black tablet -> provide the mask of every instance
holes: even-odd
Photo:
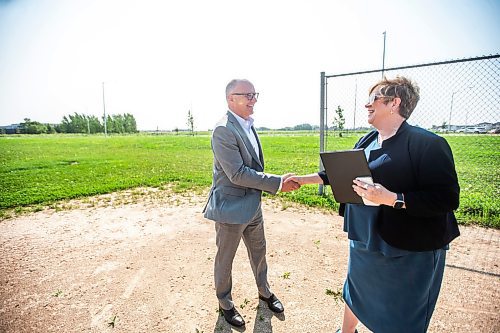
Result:
[[[348,203],[363,204],[363,199],[352,189],[353,180],[358,177],[371,177],[371,173],[363,149],[353,149],[349,150],[324,152],[320,153],[320,156],[328,178],[335,200],[340,203]]]

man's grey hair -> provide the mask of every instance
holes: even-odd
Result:
[[[245,79],[233,79],[227,84],[226,89],[226,98],[233,92],[236,85],[242,82],[246,82],[252,84],[249,80]]]

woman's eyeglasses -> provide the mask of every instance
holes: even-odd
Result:
[[[254,99],[258,99],[259,93],[233,93],[230,95],[235,95],[244,96],[250,101]]]
[[[390,96],[385,96],[378,93],[372,93],[369,97],[367,103],[365,104],[369,105],[373,104],[376,100],[386,98],[394,98]]]

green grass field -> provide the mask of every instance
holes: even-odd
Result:
[[[209,134],[192,136],[180,135],[140,135],[104,137],[100,136],[66,136],[58,135],[36,136],[0,136],[0,217],[5,216],[7,209],[50,204],[59,200],[88,196],[141,186],[161,187],[169,184],[179,191],[208,188],[211,184],[212,158]],[[447,137],[454,154],[461,187],[461,204],[457,214],[461,223],[475,223],[500,229],[500,206],[498,201],[500,181],[500,136],[476,135]],[[266,172],[280,174],[292,172],[299,174],[317,172],[319,162],[319,138],[317,133],[297,132],[282,134],[267,132],[260,135],[266,158]],[[308,185],[297,191],[280,195],[290,200],[313,206],[339,208],[334,200],[328,187],[324,196],[317,195],[318,186]],[[328,137],[327,150],[350,149],[362,134],[352,134],[341,137]]]

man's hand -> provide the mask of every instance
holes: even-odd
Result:
[[[288,192],[299,189],[300,188],[300,184],[295,181],[294,181],[289,178],[295,175],[292,173],[288,173],[282,176],[282,181],[281,192]]]

